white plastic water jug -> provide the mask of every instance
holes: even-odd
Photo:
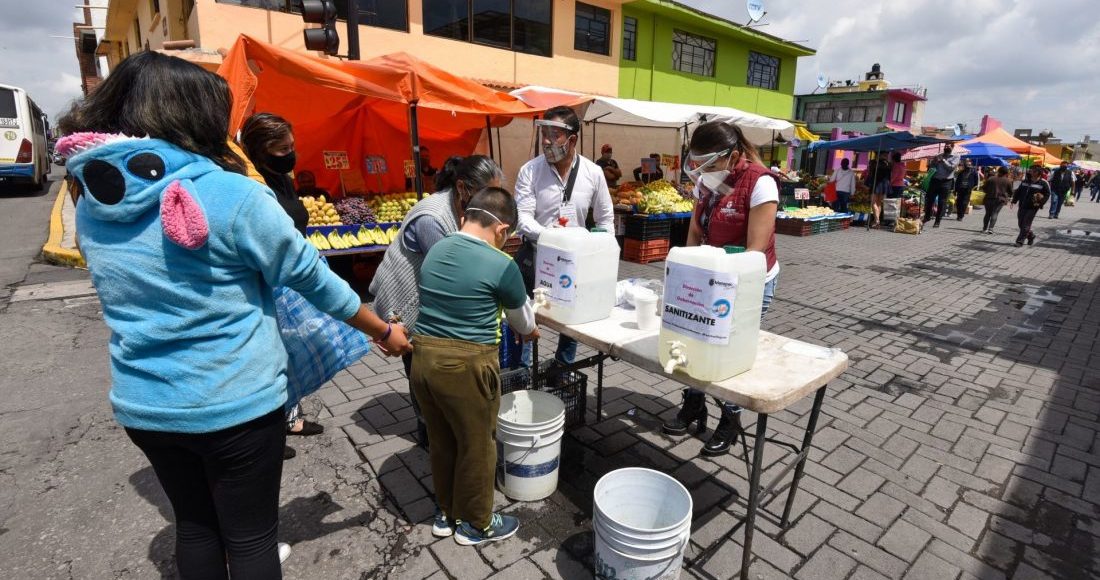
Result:
[[[547,303],[539,313],[565,324],[579,324],[608,318],[615,303],[619,252],[619,247],[612,233],[604,232],[590,232],[582,227],[545,229],[539,236],[535,268],[536,277],[535,289],[544,291]]]
[[[767,268],[765,254],[758,252],[727,253],[724,249],[709,246],[671,248],[667,258],[661,325],[658,346],[659,359],[667,373],[682,372],[701,381],[718,382],[749,370],[754,363],[758,341],[764,282]]]

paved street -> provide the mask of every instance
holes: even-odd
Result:
[[[779,533],[776,501],[759,518],[752,577],[816,579],[1083,578],[1100,574],[1100,405],[1097,342],[1100,332],[1100,203],[1067,208],[1058,222],[1040,218],[1036,247],[1013,248],[1015,215],[1004,211],[999,236],[979,236],[981,212],[916,237],[859,229],[777,241],[782,270],[775,304],[764,323],[769,331],[846,350],[852,367],[831,386],[789,530]],[[741,452],[712,460],[696,457],[703,440],[662,435],[659,426],[680,401],[680,384],[615,362],[606,365],[605,419],[595,423],[594,376],[589,385],[589,424],[566,437],[559,491],[545,502],[511,503],[498,494],[499,507],[522,518],[518,537],[476,550],[433,538],[424,522],[433,512],[427,455],[412,442],[415,423],[400,362],[372,354],[334,379],[307,405],[328,427],[321,437],[292,441],[300,455],[285,464],[281,537],[295,548],[284,568],[288,578],[507,579],[591,577],[591,489],[601,474],[622,466],[649,466],[672,474],[691,490],[696,505],[686,578],[732,578],[740,562],[740,530],[724,543],[721,537],[742,517],[748,488]],[[43,241],[50,198],[0,199],[4,282],[15,294],[0,299],[0,353],[4,359],[0,477],[0,568],[15,578],[144,578],[172,575],[172,527],[166,502],[145,461],[112,419],[107,401],[107,334],[94,299],[60,284],[87,274],[30,263],[35,252],[12,250],[11,240]],[[772,417],[769,425],[793,443],[811,408],[809,398]],[[21,287],[40,282],[76,295],[16,301]],[[620,276],[661,277],[661,266],[622,264]],[[788,460],[780,446],[769,445],[767,479]],[[721,541],[710,558],[695,562],[697,554]],[[1083,234],[1054,234],[1054,226]]]

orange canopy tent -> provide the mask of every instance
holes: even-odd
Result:
[[[217,72],[227,80],[235,98],[229,127],[234,134],[250,114],[267,111],[284,117],[294,126],[299,169],[314,172],[318,186],[335,193],[340,190],[341,171],[362,172],[368,186],[379,191],[399,191],[406,186],[404,167],[407,161],[420,162],[412,150],[420,144],[431,149],[434,164],[451,155],[470,155],[475,149],[484,129],[508,124],[513,117],[532,116],[540,111],[507,94],[456,76],[401,52],[363,62],[325,59],[280,48],[241,34]],[[385,173],[367,175],[380,167],[379,163],[366,164],[367,157],[384,160]]]
[[[1019,154],[1025,158],[1029,157],[1036,160],[1040,160],[1045,164],[1057,164],[1061,161],[1052,155],[1043,147],[1031,144],[1015,137],[1002,128],[996,127],[979,136],[959,143],[964,147],[970,143],[993,143],[1007,148]]]

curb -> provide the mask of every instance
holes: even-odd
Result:
[[[74,249],[65,248],[61,246],[64,230],[62,215],[65,199],[69,195],[67,182],[63,181],[60,186],[51,212],[48,239],[42,249],[42,254],[46,261],[54,264],[71,267],[86,268],[84,260],[80,253]]]

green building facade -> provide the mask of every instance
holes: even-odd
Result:
[[[774,118],[791,119],[793,115],[797,57],[815,55],[814,50],[696,10],[669,0],[636,0],[623,5],[623,47],[620,60],[619,97],[642,100],[731,107]]]

